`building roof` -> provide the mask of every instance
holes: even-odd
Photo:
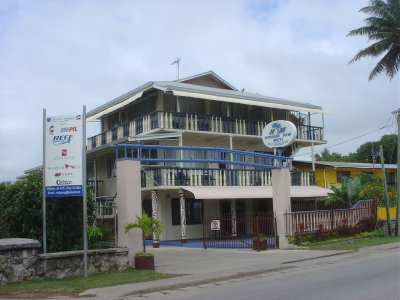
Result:
[[[191,76],[177,80],[175,81],[178,82],[189,83],[193,80],[195,79],[202,78],[206,77],[216,82],[217,82],[228,89],[234,90],[238,90],[235,87],[216,74],[216,73],[211,70],[206,72],[192,76]]]
[[[315,161],[315,166],[318,166],[332,168],[338,169],[336,168],[343,168],[364,169],[379,169],[381,168],[381,164],[377,163],[376,164],[368,163],[362,163],[344,162],[340,162],[320,161]],[[308,161],[294,160],[293,163],[296,164],[312,165],[312,161]],[[397,165],[395,164],[385,164],[385,169],[397,169]]]
[[[102,116],[118,109],[131,103],[142,96],[145,91],[152,90],[160,90],[166,93],[170,93],[176,96],[189,97],[243,104],[248,105],[276,108],[288,110],[303,111],[318,113],[326,113],[321,107],[307,103],[266,96],[258,94],[243,92],[236,89],[212,71],[210,71],[176,81],[151,81],[116,98],[88,112],[87,117],[88,121],[100,118]],[[214,80],[226,88],[220,88],[188,83],[187,82],[200,77]]]

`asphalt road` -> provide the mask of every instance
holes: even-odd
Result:
[[[362,257],[358,256],[343,259],[338,257],[337,260],[327,262],[315,261],[310,261],[292,268],[278,272],[267,273],[251,277],[242,278],[216,283],[141,295],[125,297],[121,299],[152,299],[169,300],[190,299],[194,300],[215,299],[247,299],[302,300],[359,299],[400,300],[400,253],[398,248]]]

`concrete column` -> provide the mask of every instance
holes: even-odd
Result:
[[[124,160],[126,161],[117,161],[117,200],[116,202],[118,210],[118,247],[126,247],[130,250],[128,256],[130,265],[133,266],[135,253],[143,251],[143,242],[142,231],[138,229],[133,229],[126,233],[124,228],[127,223],[135,221],[137,215],[142,215],[141,182],[140,178],[141,174],[140,162],[138,161]]]
[[[180,208],[181,232],[181,243],[185,243],[187,242],[186,237],[186,218],[185,199],[185,195],[182,189],[179,193],[180,203]]]
[[[158,219],[158,194],[156,190],[152,190],[151,192],[152,206],[152,218],[157,219]],[[157,236],[153,235],[153,248],[159,248],[159,236]]]
[[[277,226],[277,234],[279,238],[279,248],[285,248],[289,246],[288,240],[286,236],[286,229],[285,222],[286,222],[284,214],[285,212],[290,210],[290,176],[289,169],[285,168],[280,169],[272,169],[272,180],[273,202],[273,209],[276,216]]]

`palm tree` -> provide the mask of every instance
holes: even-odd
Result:
[[[145,242],[146,237],[153,235],[154,239],[158,239],[160,234],[162,230],[162,226],[160,221],[157,219],[150,217],[145,213],[143,213],[142,216],[136,216],[136,220],[137,221],[126,224],[125,229],[125,233],[134,228],[137,228],[142,230],[143,234],[143,252],[146,253],[146,249]]]
[[[325,202],[329,204],[340,202],[344,202],[349,204],[349,208],[353,202],[359,200],[360,193],[362,189],[361,182],[359,176],[354,178],[345,178],[343,182],[340,187],[331,186],[333,193],[328,193],[328,198]]]
[[[377,42],[358,52],[349,63],[351,63],[368,56],[377,57],[383,54],[385,54],[369,75],[369,80],[373,79],[382,72],[385,72],[391,81],[400,68],[400,0],[370,0],[370,5],[361,9],[360,12],[366,13],[371,16],[365,19],[366,26],[350,31],[347,36],[366,35],[369,39]]]

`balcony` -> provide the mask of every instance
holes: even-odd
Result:
[[[87,151],[113,142],[117,140],[123,140],[141,134],[153,132],[160,130],[173,130],[198,131],[214,133],[220,133],[255,136],[261,136],[262,130],[268,122],[260,121],[235,119],[227,117],[172,112],[160,111],[156,111],[124,124],[120,126],[87,139]],[[304,125],[296,125],[297,129],[297,139],[318,142],[323,142],[323,128],[319,127]]]
[[[142,188],[167,187],[192,186],[271,186],[271,169],[266,169],[261,170],[257,169],[237,169],[195,168],[167,167],[161,166],[147,166],[142,168],[141,181]],[[314,184],[314,172],[308,171],[290,171],[291,183],[294,186],[309,186]]]

